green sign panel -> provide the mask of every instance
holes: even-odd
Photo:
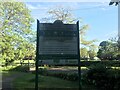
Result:
[[[53,23],[39,23],[39,31],[38,36],[39,36],[38,38],[39,44],[38,48],[39,58],[43,60],[48,59],[75,59],[75,58],[77,59],[78,54],[77,33],[77,24],[63,24],[63,22],[59,20],[57,20]]]

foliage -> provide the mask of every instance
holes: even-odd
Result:
[[[60,72],[62,73],[49,73],[46,75],[51,76],[52,76],[64,79],[65,80],[74,81],[78,80],[78,75],[74,73],[64,73]]]
[[[89,56],[88,54],[88,50],[85,48],[81,48],[80,51],[80,56],[82,60],[87,60]]]
[[[78,21],[79,19],[80,23],[80,26],[81,24],[80,28],[79,32],[80,30],[79,34],[80,32],[80,44],[82,44],[84,46],[91,48],[93,45],[95,50],[96,49],[96,45],[95,47],[94,42],[96,42],[96,40],[89,40],[91,41],[86,40],[86,35],[85,35],[88,29],[89,29],[89,25],[88,24],[84,24],[81,18],[78,17],[78,18],[73,15],[72,13],[73,13],[71,9],[71,8],[68,7],[68,8],[64,6],[57,6],[53,8],[49,10],[48,9],[47,15],[48,13],[48,17],[42,18],[42,20],[40,21],[44,22],[49,23],[47,22],[52,22],[52,23],[56,20],[60,20],[65,23],[71,24],[75,24],[77,20]]]
[[[100,47],[97,53],[97,56],[102,60],[108,59],[106,60],[112,60],[117,59],[117,61],[120,57],[120,54],[118,46],[118,43],[117,42],[109,41],[102,41],[99,46]]]
[[[38,85],[39,83],[39,89],[44,90],[64,90],[62,89],[67,90],[71,90],[79,88],[78,87],[78,82],[74,82],[60,79],[60,78],[51,77],[49,76],[45,76],[39,75],[38,83],[39,81]],[[27,89],[34,90],[35,88],[35,75],[31,73],[22,73],[22,76],[19,78],[15,78],[13,81],[13,86],[15,89],[16,90],[29,90]],[[15,75],[17,75],[21,74],[21,72],[19,72]]]
[[[75,73],[70,72],[72,73],[68,72],[70,73],[64,72],[50,72],[46,70],[48,69],[41,69],[43,68],[39,69],[39,74],[47,76],[53,76],[59,78],[63,78],[61,79],[72,81],[77,81],[78,79],[78,75],[79,74]]]
[[[107,67],[119,67],[120,63],[120,61],[112,61],[107,60],[103,61],[81,61],[81,66],[83,66],[87,67],[91,65],[95,65],[100,64],[105,65]]]
[[[113,70],[109,68],[108,69],[105,65],[99,64],[95,64],[97,65],[94,65],[90,67],[89,68],[88,72],[84,74],[82,80],[87,83],[91,84],[99,88],[100,89],[110,90],[108,89],[112,90],[118,90],[120,87],[119,88],[120,84],[120,71],[118,70]]]
[[[15,60],[21,60],[26,57],[31,57],[29,56],[35,57],[33,56],[34,54],[34,46],[31,41],[33,37],[34,34],[31,27],[33,20],[30,14],[30,12],[29,10],[24,3],[20,2],[10,1],[8,2],[0,2],[0,33],[1,38],[0,39],[1,43],[0,41],[0,50],[1,54],[0,52],[1,60],[4,61],[5,61],[6,66]]]
[[[28,72],[29,71],[29,67],[27,66],[18,66],[16,67],[8,70],[11,71],[15,71],[24,72]]]
[[[66,8],[63,6],[60,5],[55,7],[51,9],[50,9],[47,11],[48,17],[42,18],[41,22],[42,21],[47,23],[48,22],[54,22],[56,20],[60,20],[65,23],[70,23],[68,24],[73,23],[75,23],[77,19],[76,17],[75,19],[71,11],[70,12],[70,8],[67,8],[66,6]]]
[[[92,49],[88,50],[87,48],[83,47],[81,47],[80,50],[80,57],[82,60],[86,60],[91,59],[89,60],[94,60],[94,59],[97,55],[96,51],[94,50],[96,49]]]
[[[94,60],[94,57],[98,56],[97,55],[96,51],[94,50],[89,50],[88,52],[90,60]]]

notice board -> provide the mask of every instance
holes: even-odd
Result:
[[[77,24],[65,24],[61,21],[59,20],[57,20],[53,23],[39,23],[38,30],[38,48],[39,58],[43,60],[48,59],[77,59],[78,53],[78,37]]]

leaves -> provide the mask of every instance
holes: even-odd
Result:
[[[81,18],[76,18],[73,14],[72,10],[69,8],[67,8],[63,6],[57,6],[51,9],[47,12],[48,16],[49,17],[42,18],[44,19],[40,20],[46,23],[50,23],[51,22],[52,23],[56,20],[60,20],[65,23],[71,24],[75,24],[76,22],[76,21],[80,20],[80,26],[81,24],[79,32],[80,36],[80,44],[83,44],[80,46],[84,46],[81,48],[81,58],[88,58],[89,54],[88,56],[88,51],[90,51],[86,49],[89,48],[91,50],[97,51],[96,50],[97,46],[93,44],[95,43],[94,42],[98,41],[96,40],[89,40],[91,41],[86,40],[86,33],[89,28],[89,25],[87,24],[83,24],[81,20]]]
[[[116,44],[114,40],[114,42],[110,41],[104,41],[102,42],[101,42],[99,46],[100,46],[100,48],[98,52],[98,57],[103,60],[104,59],[110,60],[119,59],[119,57],[118,57],[120,54],[119,53],[117,41]]]
[[[80,56],[82,60],[87,60],[89,56],[88,51],[86,48],[81,48],[80,51],[81,55],[80,53]]]
[[[33,49],[34,45],[30,43],[30,39],[33,38],[34,33],[31,29],[31,25],[33,21],[33,20],[30,14],[30,10],[27,8],[25,4],[21,2],[16,2],[12,1],[10,2],[0,2],[0,24],[1,22],[0,31],[0,36],[1,34],[0,42],[1,40],[0,46],[2,49],[0,50],[2,57],[6,62],[7,63],[8,63],[15,60],[22,59],[26,56],[26,54],[31,52],[31,50],[34,51]],[[27,46],[28,44],[31,46],[28,46],[33,48],[29,49],[29,52],[27,52],[28,50]]]
[[[62,22],[71,24],[72,23],[76,23],[77,18],[74,18],[74,17],[71,10],[69,9],[71,8],[67,8],[66,6],[66,8],[63,6],[57,6],[47,11],[48,17],[42,18],[41,22],[42,21],[47,22],[54,22],[56,20],[61,20]]]

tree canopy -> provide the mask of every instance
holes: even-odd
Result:
[[[99,46],[99,49],[97,55],[101,60],[119,60],[120,56],[119,48],[118,45],[117,40],[114,40],[113,39],[106,41],[102,41]]]
[[[34,34],[31,27],[33,20],[30,14],[30,10],[27,8],[25,4],[21,2],[16,2],[13,1],[9,2],[0,2],[0,33],[1,38],[0,39],[1,43],[0,41],[0,48],[1,46],[0,51],[2,53],[0,53],[2,57],[1,56],[1,60],[4,60],[6,64],[8,64],[13,61],[19,59],[23,59],[26,55],[27,57],[29,51],[29,53],[33,53],[34,48],[33,50],[34,45],[31,43],[30,43],[32,39]]]
[[[81,58],[84,58],[82,57],[87,58],[88,56],[89,55],[85,56],[85,54],[87,54],[89,50],[88,51],[86,47],[89,47],[90,51],[91,49],[95,49],[93,50],[96,51],[97,46],[93,43],[97,41],[95,40],[86,40],[86,35],[85,35],[88,29],[89,29],[89,25],[87,24],[83,24],[83,22],[81,18],[78,18],[74,16],[71,9],[64,6],[57,6],[47,11],[48,17],[43,18],[40,20],[47,23],[50,22],[54,22],[56,20],[60,20],[65,23],[72,24],[76,23],[79,19],[80,23],[80,31],[79,29],[80,37],[80,45],[81,43],[83,47],[84,46],[80,51],[81,51]]]
[[[48,17],[43,18],[40,20],[47,23],[48,22],[53,22],[57,19],[58,20],[60,20],[65,23],[71,24],[72,22],[72,24],[77,23],[75,22],[79,20],[80,22],[80,31],[79,29],[80,35],[80,43],[85,46],[90,48],[94,48],[92,47],[93,45],[95,50],[96,48],[96,47],[94,43],[95,42],[97,41],[95,40],[86,40],[86,35],[85,35],[88,29],[89,29],[89,25],[87,24],[82,24],[83,22],[81,18],[78,18],[74,16],[71,9],[64,6],[55,6],[55,7],[47,11]]]

